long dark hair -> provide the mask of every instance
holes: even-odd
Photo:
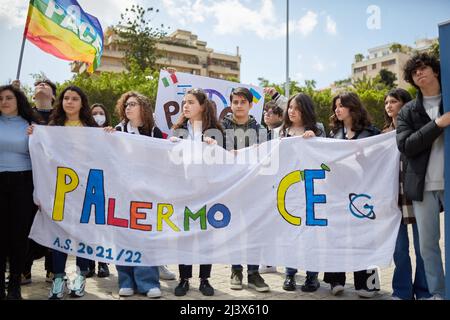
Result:
[[[202,133],[209,129],[217,129],[223,132],[223,128],[217,118],[217,113],[212,101],[208,99],[208,97],[205,91],[201,89],[192,89],[188,91],[187,90],[186,95],[191,94],[195,96],[200,105],[204,108],[202,114]],[[177,122],[172,129],[174,130],[182,128],[187,124],[188,118],[185,117],[183,113],[182,113]]]
[[[400,88],[390,90],[384,97],[384,103],[388,97],[392,97],[401,102],[403,105],[412,100],[412,98],[408,91],[405,90]],[[387,113],[385,108],[384,113],[385,124],[383,130],[383,131],[388,129],[392,127],[393,125],[393,120]]]
[[[92,114],[93,109],[97,107],[101,108],[104,111],[106,120],[104,124],[103,123],[103,127],[107,127],[111,126],[111,118],[110,113],[104,105],[100,103],[96,103],[91,106],[91,112]]]
[[[303,93],[298,94],[293,96],[289,99],[286,110],[284,114],[283,125],[280,132],[281,136],[283,137],[287,135],[287,131],[293,124],[289,117],[288,111],[292,101],[295,101],[296,109],[301,113],[301,117],[305,131],[309,131],[310,130],[314,132],[316,136],[322,134],[322,130],[317,127],[317,117],[315,111],[314,104],[311,98],[307,95]]]
[[[337,133],[344,126],[343,122],[338,119],[335,113],[337,100],[340,99],[341,103],[344,107],[349,109],[350,115],[352,119],[352,131],[357,132],[361,132],[366,128],[371,126],[371,121],[369,115],[367,111],[364,107],[359,97],[356,93],[350,92],[343,92],[333,98],[332,105],[332,110],[333,114],[330,118],[330,126],[333,133]]]
[[[24,92],[18,88],[12,85],[7,85],[3,86],[0,86],[0,93],[4,91],[11,91],[14,95],[17,101],[18,115],[24,119],[31,124],[32,123],[38,123],[38,124],[42,122],[42,120],[38,114],[33,110]]]
[[[142,132],[145,135],[151,135],[152,131],[155,126],[155,123],[153,115],[153,111],[150,100],[145,96],[137,92],[131,91],[123,94],[119,99],[115,108],[116,113],[119,117],[121,122],[126,126],[129,121],[126,115],[125,109],[126,109],[125,103],[126,104],[129,98],[134,97],[138,101],[141,115],[141,119],[143,123]]]
[[[86,95],[81,88],[72,85],[65,88],[58,97],[56,101],[56,105],[50,117],[49,125],[56,126],[64,126],[67,120],[67,116],[63,108],[64,95],[68,91],[73,91],[77,93],[80,97],[82,106],[79,113],[80,122],[86,127],[98,127],[98,126],[93,117],[89,106],[88,99]]]

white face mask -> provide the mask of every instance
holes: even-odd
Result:
[[[93,115],[94,119],[99,126],[103,126],[105,124],[106,120],[106,116],[104,115]]]

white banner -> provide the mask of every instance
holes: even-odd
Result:
[[[234,153],[198,142],[184,141],[177,143],[122,133],[107,134],[101,129],[36,126],[30,141],[36,201],[40,208],[33,225],[30,237],[41,244],[67,253],[100,261],[123,265],[210,264],[256,264],[287,266],[312,271],[359,271],[373,266],[386,267],[391,263],[401,217],[397,204],[399,159],[394,133],[353,141],[318,138],[311,139],[293,138],[273,141]]]
[[[218,79],[183,73],[169,74],[167,71],[161,70],[159,79],[155,115],[157,126],[164,132],[170,136],[172,135],[171,128],[175,124],[182,113],[182,101],[185,94],[188,90],[198,88],[205,90],[211,100],[215,103],[218,117],[222,120],[231,110],[230,95],[233,89],[240,87],[248,88],[252,93],[254,97],[253,102],[253,106],[250,112],[260,124],[264,105],[264,94],[262,88]]]

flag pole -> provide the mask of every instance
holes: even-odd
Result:
[[[26,35],[28,27],[29,22],[31,3],[32,5],[33,0],[30,0],[29,3],[27,18],[24,28],[23,36],[22,41],[21,49],[19,59],[18,67],[17,71],[16,80],[20,80],[20,75],[21,71],[22,63],[24,52],[26,39]]]
[[[22,42],[21,50],[19,60],[17,73],[16,78],[16,80],[20,80],[20,76],[22,64],[23,57],[25,45],[26,40],[25,33],[24,31]]]
[[[285,95],[289,100],[290,92],[290,86],[289,67],[289,0],[287,0],[286,3],[286,52],[286,78],[285,91]]]

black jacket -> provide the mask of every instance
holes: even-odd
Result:
[[[366,138],[377,135],[381,133],[379,129],[372,125],[371,125],[361,130],[363,131],[356,132],[354,137],[351,139],[353,140]],[[344,127],[341,127],[335,132],[332,131],[330,134],[330,137],[336,139],[345,139]]]
[[[425,184],[425,178],[427,170],[432,147],[436,139],[443,133],[443,129],[439,128],[436,123],[430,119],[423,105],[423,98],[420,94],[418,98],[406,104],[400,111],[397,122],[397,142],[400,152],[404,155],[405,161],[405,170],[404,193],[406,197],[414,201],[423,201],[423,195]],[[443,114],[443,106],[441,101],[440,113]]]
[[[267,130],[261,127],[253,116],[249,115],[249,120],[246,124],[242,125],[235,123],[234,119],[232,114],[229,114],[223,119],[221,123],[225,131],[225,137],[226,143],[225,145],[227,150],[237,150],[238,148],[247,147],[267,141]],[[253,130],[252,134],[245,136],[238,137],[235,132],[240,129],[244,131],[242,132],[249,133],[248,130]],[[264,132],[262,139],[259,138],[260,132]]]
[[[164,138],[162,132],[159,128],[155,126],[152,130],[151,134],[150,135],[143,132],[142,127],[138,128],[140,134],[143,135],[155,138],[163,139]],[[126,133],[128,133],[127,123],[122,123],[118,125],[114,128],[118,131],[122,131]]]

